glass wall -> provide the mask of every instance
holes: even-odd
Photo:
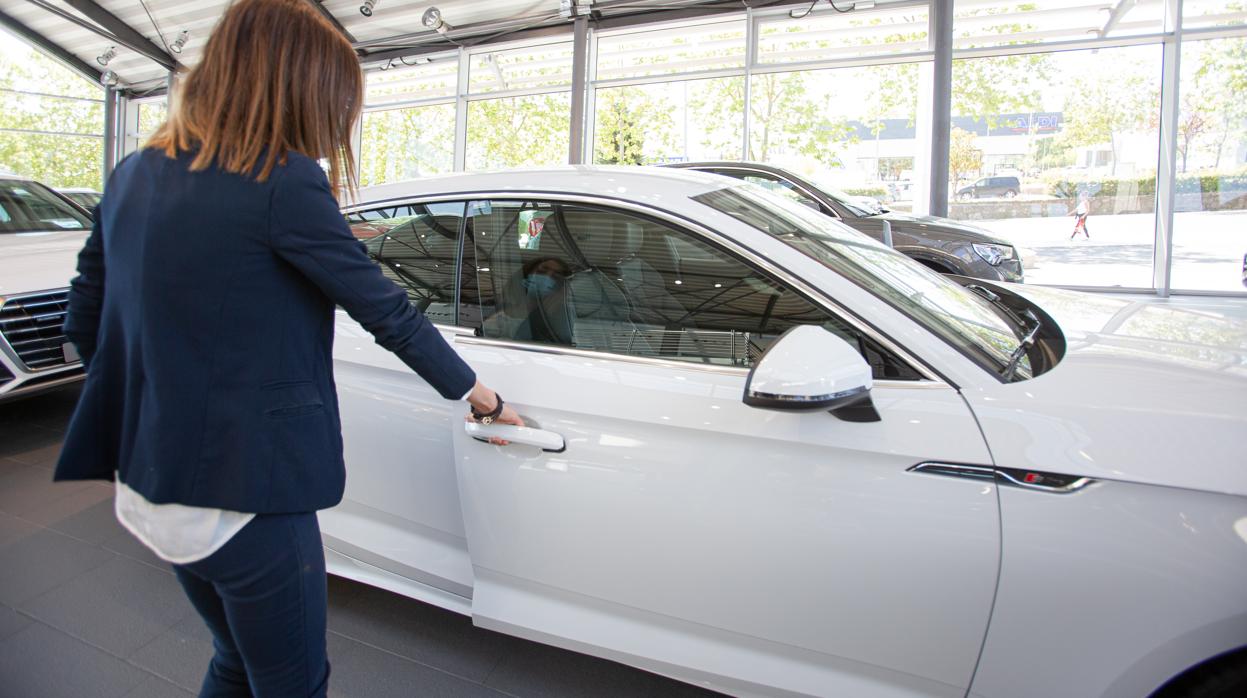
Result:
[[[609,34],[598,37],[592,92],[594,102],[592,163],[601,164],[655,164],[701,160],[740,159],[743,145],[745,80],[744,75],[747,26],[744,19]],[[712,76],[696,79],[688,76]]]
[[[469,62],[465,169],[472,170],[558,165],[568,162],[570,132],[572,60],[572,44],[564,42],[476,53],[471,54]],[[481,98],[481,96],[505,93],[515,96]]]
[[[751,87],[749,149],[747,159],[777,165],[850,194],[868,196],[891,202],[894,208],[908,209],[912,202],[912,184],[918,147],[916,116],[918,95],[919,65],[912,63],[753,75]]]
[[[743,117],[742,112],[723,109],[724,100],[742,100],[744,77],[723,78],[643,84],[599,89],[596,94],[593,163],[598,164],[647,164],[740,158]]]
[[[1185,42],[1181,61],[1180,113],[1177,125],[1177,156],[1171,286],[1176,289],[1215,291],[1244,290],[1244,273],[1247,263],[1247,99],[1247,36]],[[1241,20],[1244,12],[1235,15]]]
[[[948,215],[1011,242],[1022,252],[1027,282],[1104,288],[1227,291],[1242,288],[1247,180],[1247,113],[1238,107],[1247,86],[1247,3],[1242,0],[954,0],[952,99]],[[934,207],[927,192],[934,139],[932,11],[925,0],[883,0],[840,11],[826,4],[751,7],[734,13],[588,33],[582,160],[602,164],[641,164],[740,159],[767,162],[852,194],[880,199],[894,210],[922,213]],[[554,39],[470,46],[367,66],[367,93],[360,133],[360,180],[368,185],[454,171],[562,164],[569,159],[574,51],[569,33]],[[99,87],[72,77],[63,88],[39,62],[28,60],[6,42],[0,92],[0,167],[54,177],[57,183],[98,183],[102,102]],[[146,103],[127,118],[127,136],[143,135],[164,116]],[[1161,141],[1164,104],[1176,104],[1176,147]],[[1175,157],[1174,176],[1157,180]],[[1172,193],[1176,212],[1171,223],[1166,203]],[[1181,51],[1179,62],[1166,61],[1166,51]]]
[[[473,170],[556,165],[567,163],[569,149],[570,93],[558,93],[523,96],[469,102],[467,112],[467,148],[465,169]]]
[[[970,221],[1022,249],[1027,281],[1049,284],[1146,288],[1152,283],[1162,53],[1160,44],[959,59],[953,64],[953,105],[949,160],[949,217]]]
[[[454,145],[455,103],[428,106],[372,111],[363,114],[360,162],[360,186],[367,186],[451,172],[454,164]]]
[[[459,59],[457,53],[438,56],[393,61],[366,71],[365,110],[362,119],[359,150],[359,179],[362,187],[454,171],[456,95],[458,81]]]
[[[102,187],[104,111],[102,87],[85,80],[0,28],[0,171],[33,178],[53,187]]]

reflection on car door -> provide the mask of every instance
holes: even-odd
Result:
[[[467,556],[447,428],[452,421],[462,421],[463,404],[446,401],[391,353],[376,344],[372,336],[340,310],[336,322],[334,357],[348,475],[343,503],[319,516],[333,571],[421,598],[429,598],[429,588],[451,593],[431,600],[450,607],[471,595],[471,569]],[[442,334],[450,341],[454,333],[456,274],[464,206],[463,202],[392,206],[356,212],[347,217],[353,228],[366,229],[367,248],[387,276],[407,290],[410,300],[432,321],[446,326]]]
[[[776,694],[763,686],[816,695],[964,695],[986,628],[998,562],[998,510],[993,483],[926,476],[906,471],[923,460],[989,464],[984,442],[964,402],[952,387],[926,380],[869,335],[728,251],[663,220],[581,203],[495,200],[469,203],[462,303],[479,309],[479,337],[456,336],[456,348],[534,427],[560,434],[567,447],[559,454],[524,445],[494,446],[470,438],[462,424],[450,425],[474,583],[472,613],[480,625],[613,658],[742,694]],[[780,413],[747,408],[740,402],[748,369],[779,334],[795,324],[819,324],[858,346],[874,368],[880,423],[848,423],[824,413]],[[534,334],[532,328],[552,316],[569,325],[570,341]],[[562,277],[549,282],[531,278],[537,258],[558,258]],[[526,248],[524,214],[543,218],[540,250]]]

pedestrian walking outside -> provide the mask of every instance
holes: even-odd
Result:
[[[1089,241],[1089,234],[1086,223],[1089,213],[1090,206],[1089,195],[1085,192],[1079,195],[1079,201],[1076,207],[1068,214],[1075,217],[1074,228],[1069,239],[1074,239],[1081,232]]]

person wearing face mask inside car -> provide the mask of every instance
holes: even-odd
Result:
[[[527,316],[517,329],[516,339],[526,339],[537,342],[567,345],[572,345],[572,332],[573,314],[567,291],[567,280],[571,271],[566,263],[555,257],[545,257],[531,260],[524,264],[521,271],[521,285],[527,294]]]

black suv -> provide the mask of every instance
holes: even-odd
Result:
[[[1020,193],[1020,182],[1016,176],[997,176],[982,178],[972,185],[958,189],[955,195],[958,200],[966,200],[995,197],[1014,198]]]
[[[849,195],[822,188],[786,170],[762,164],[741,162],[672,163],[666,166],[692,169],[731,177],[756,184],[824,213],[877,240],[882,240],[885,221],[890,229],[894,248],[921,263],[939,272],[1007,282],[1023,282],[1022,261],[1014,247],[984,230],[950,219],[928,216],[919,217],[867,207]]]

